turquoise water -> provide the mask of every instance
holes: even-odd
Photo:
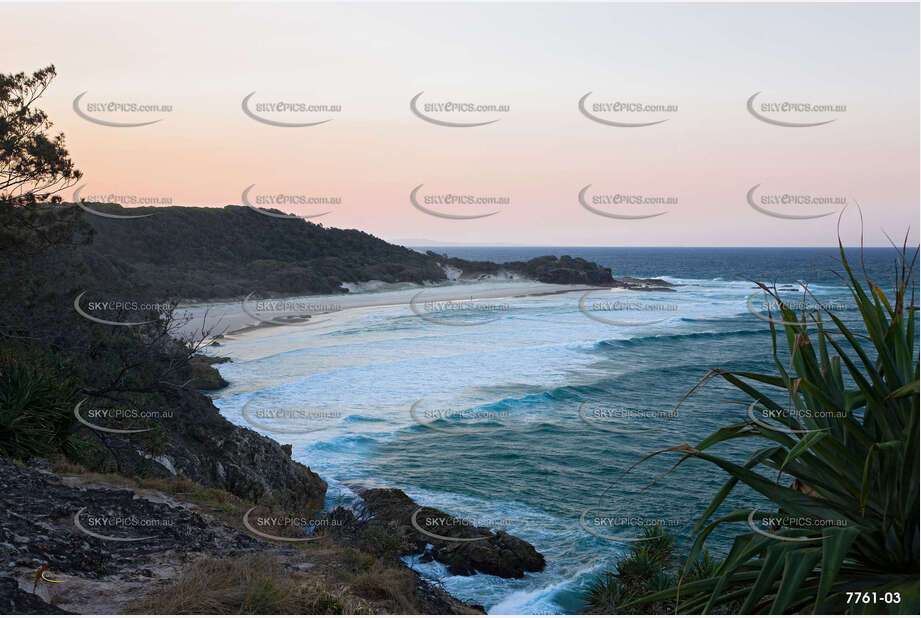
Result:
[[[450,576],[436,563],[410,564],[460,598],[485,605],[491,613],[578,613],[581,587],[609,568],[643,521],[661,520],[686,547],[689,531],[724,477],[716,468],[691,460],[651,487],[645,487],[677,461],[671,454],[655,458],[621,478],[626,469],[651,451],[698,441],[722,425],[744,419],[747,410],[738,391],[714,380],[674,411],[679,400],[712,368],[773,372],[768,324],[752,314],[750,300],[757,290],[744,277],[775,282],[793,292],[804,279],[821,303],[835,303],[850,322],[855,316],[843,285],[833,274],[835,251],[822,249],[689,249],[489,248],[440,248],[457,257],[498,261],[517,260],[553,253],[582,257],[611,267],[615,276],[662,277],[676,285],[675,291],[634,294],[600,292],[582,300],[580,293],[502,300],[502,308],[488,311],[461,309],[438,314],[449,321],[488,322],[464,328],[426,321],[402,306],[357,311],[328,330],[266,329],[254,340],[230,341],[220,353],[243,359],[220,368],[230,385],[215,402],[227,418],[244,425],[243,405],[334,411],[317,432],[297,434],[264,433],[294,446],[293,455],[330,481],[328,505],[353,502],[355,488],[371,485],[397,485],[419,502],[461,517],[491,520],[535,545],[548,559],[547,569],[518,580]],[[894,252],[872,248],[863,255],[867,271],[886,288]],[[743,527],[726,527],[711,538],[718,554]],[[768,507],[755,496],[739,493],[728,502],[731,507]],[[742,460],[753,446],[740,442],[721,451]],[[642,309],[610,311],[593,308],[640,302]]]

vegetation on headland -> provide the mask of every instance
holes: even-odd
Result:
[[[612,571],[605,574],[589,586],[584,597],[586,614],[608,614],[617,609],[619,613],[636,614],[665,614],[674,613],[674,602],[669,598],[631,604],[651,593],[669,589],[678,581],[678,562],[674,554],[676,539],[675,535],[660,525],[643,527],[641,538],[630,547],[627,553],[616,560]],[[688,572],[685,578],[686,583],[712,577],[720,564],[705,551]]]
[[[790,431],[750,422],[725,427],[695,446],[681,445],[659,452],[702,459],[722,468],[730,477],[699,520],[686,564],[669,576],[670,554],[658,539],[643,541],[590,591],[590,610],[604,612],[918,613],[918,374],[914,263],[904,254],[894,296],[888,296],[869,279],[861,283],[841,252],[846,275],[866,333],[854,333],[830,311],[798,315],[780,299],[783,338],[773,324],[775,375],[713,370],[706,378],[720,377],[735,386],[761,409],[787,411],[775,418]],[[256,289],[264,295],[337,292],[340,282],[373,279],[417,282],[444,279],[440,256],[416,254],[355,231],[330,230],[300,221],[280,221],[238,206],[214,211],[178,208],[158,209],[155,217],[118,222],[85,214],[78,206],[56,203],[52,196],[81,178],[67,154],[62,136],[46,136],[49,120],[32,106],[55,73],[51,67],[32,75],[0,75],[0,282],[8,292],[0,301],[0,454],[19,458],[64,456],[95,470],[120,470],[124,462],[113,439],[78,424],[72,412],[81,399],[158,409],[183,398],[190,380],[190,359],[202,341],[177,341],[172,335],[172,312],[125,310],[124,317],[150,323],[122,330],[84,320],[73,312],[73,298],[85,288],[130,290],[154,298],[212,298],[244,295]],[[605,283],[603,269],[567,257],[535,259],[520,266],[528,277],[563,283]],[[750,521],[752,516],[786,522],[776,529],[739,535],[727,557],[717,563],[706,557],[705,542],[717,525]],[[267,587],[250,568],[202,563],[196,567],[232,582],[221,611]],[[741,482],[777,505],[776,513],[744,509],[714,518],[728,494]],[[763,446],[741,465],[712,454],[712,446],[742,437],[759,439]],[[285,590],[276,590],[254,607],[262,611],[290,611]],[[184,225],[227,214],[240,225],[231,231]],[[299,230],[282,243],[260,226],[291,222]],[[156,455],[164,448],[164,433],[150,432],[140,437],[146,452]],[[252,253],[224,240],[255,232],[258,240]],[[837,410],[844,414],[811,419],[791,413],[800,409]],[[304,594],[295,609],[319,608],[329,597]],[[146,239],[140,228],[162,216],[162,228]],[[223,261],[205,258],[214,244],[224,247]],[[490,274],[501,266],[483,262],[467,268]],[[176,583],[195,594],[204,584],[184,580]],[[108,236],[116,223],[131,223],[127,233]],[[183,593],[178,588],[166,590],[163,603]],[[128,473],[142,479],[146,470],[135,466]],[[368,591],[386,583],[370,576]],[[311,234],[311,249],[300,248]],[[97,210],[120,208],[95,204]]]
[[[86,243],[91,233],[77,212],[51,214],[39,204],[78,181],[82,175],[70,159],[62,134],[50,135],[51,123],[43,112],[35,108],[34,103],[46,91],[56,74],[53,66],[31,74],[0,74],[0,267],[0,281],[5,293],[0,299],[0,455],[23,457],[52,453],[78,458],[85,452],[76,435],[77,424],[72,412],[79,388],[74,377],[78,365],[62,349],[53,324],[43,324],[52,317],[39,309],[53,298],[51,282],[65,274],[59,263],[46,257],[49,249]]]
[[[444,265],[456,268],[464,272],[477,276],[497,275],[504,272],[517,274],[524,278],[546,283],[603,285],[613,283],[611,269],[586,260],[565,255],[559,257],[550,255],[537,257],[527,261],[516,261],[501,263],[478,260],[474,261],[451,257],[428,250],[426,254]]]
[[[715,464],[729,476],[696,524],[690,552],[674,583],[664,586],[654,577],[630,586],[630,571],[646,552],[641,545],[612,573],[590,587],[588,609],[600,613],[644,613],[663,606],[670,613],[878,613],[918,614],[919,606],[919,369],[915,270],[917,256],[902,246],[895,267],[894,293],[888,295],[865,274],[862,282],[840,249],[845,281],[862,319],[863,332],[852,331],[832,309],[798,312],[783,302],[776,290],[761,286],[776,302],[780,313],[770,325],[776,374],[712,369],[691,392],[716,376],[736,387],[769,422],[748,421],[721,428],[696,445],[683,444],[652,453],[643,460],[663,454],[679,454],[679,464],[693,457]],[[728,554],[702,577],[699,572],[707,537],[720,525],[747,522],[752,531],[737,536]],[[739,483],[755,491],[777,506],[773,510],[743,509],[713,517]],[[740,438],[756,438],[760,447],[742,464],[711,453],[716,445]],[[797,414],[798,410],[830,411],[835,414]],[[757,528],[765,521],[772,522],[766,529]]]
[[[114,204],[64,204],[55,193],[73,187],[83,177],[68,155],[63,135],[51,135],[52,123],[35,105],[56,74],[53,66],[32,74],[0,75],[0,284],[8,291],[0,301],[0,455],[23,458],[62,455],[96,468],[125,471],[117,436],[89,430],[73,416],[76,405],[167,409],[174,404],[179,390],[202,385],[207,367],[195,362],[197,349],[208,341],[208,332],[180,341],[173,311],[177,300],[345,292],[342,281],[420,282],[445,280],[444,258],[396,246],[360,231],[328,228],[299,219],[273,217],[246,206],[229,206],[222,209],[173,207],[125,209]],[[546,257],[520,264],[521,274],[541,280],[571,282],[603,282],[610,279],[610,271],[579,259]],[[74,311],[78,296],[85,294],[80,304],[99,302],[119,307],[103,316],[111,321],[140,323],[127,329],[84,319]],[[146,451],[158,456],[163,434],[155,430],[131,436]],[[154,462],[135,461],[129,467],[138,474],[157,467]],[[475,272],[496,272],[501,265],[477,262]],[[136,429],[137,425],[116,418],[113,428]],[[146,215],[152,216],[124,220],[98,215]]]
[[[82,176],[70,160],[62,136],[48,136],[52,124],[34,104],[56,74],[52,66],[30,75],[0,75],[0,285],[5,292],[0,298],[0,455],[19,459],[64,457],[94,470],[137,476],[184,475],[201,483],[225,489],[252,500],[293,509],[321,505],[327,485],[307,467],[292,461],[277,443],[223,419],[208,398],[192,389],[202,381],[203,368],[192,360],[208,338],[208,333],[179,338],[171,301],[145,308],[138,284],[119,290],[120,279],[94,264],[80,263],[80,251],[92,247],[95,232],[80,208],[63,206],[50,194],[75,184]],[[118,307],[107,322],[94,321],[76,312],[76,300],[92,283],[113,294],[103,300]]]
[[[99,578],[112,572],[116,557],[122,569],[134,570],[172,541],[169,551],[197,560],[156,590],[139,590],[131,608],[116,598],[109,611],[256,613],[476,613],[482,609],[462,603],[409,570],[375,535],[366,535],[362,548],[329,538],[312,544],[284,573],[269,572],[289,550],[268,554],[254,563],[224,555],[236,546],[222,546],[221,535],[229,535],[161,495],[148,500],[98,486],[83,493],[40,472],[49,460],[60,469],[80,470],[69,482],[80,482],[95,475],[125,479],[135,494],[147,486],[213,510],[235,528],[241,527],[241,505],[256,505],[273,513],[319,516],[327,484],[276,442],[224,419],[208,398],[193,389],[206,377],[195,353],[211,338],[206,331],[185,339],[177,336],[174,298],[195,295],[181,281],[203,282],[209,275],[229,283],[228,289],[207,288],[205,294],[339,291],[339,281],[369,277],[390,281],[421,281],[444,276],[444,271],[432,258],[355,231],[329,230],[300,221],[278,220],[237,206],[219,210],[173,208],[136,222],[158,219],[157,235],[108,235],[110,221],[61,202],[50,193],[71,187],[82,176],[69,159],[62,136],[47,137],[52,124],[33,105],[56,73],[53,66],[31,75],[0,75],[0,284],[6,292],[0,299],[0,462],[4,495],[21,509],[34,508],[31,517],[3,518],[0,534],[10,543],[0,544],[0,589],[17,591],[13,607],[60,610],[19,589],[22,568],[52,567],[82,578],[82,586],[107,585]],[[91,499],[101,512],[126,512],[143,520],[166,511],[191,525],[169,526],[146,546],[81,539],[70,517],[46,522],[38,547],[32,534],[34,522],[58,511],[79,512]],[[115,309],[101,321],[79,313],[78,299],[90,288]],[[212,238],[189,223],[231,222],[223,237]],[[208,251],[222,241],[232,240],[218,256],[243,256],[234,263],[212,263]],[[262,226],[293,225],[296,232],[281,243]],[[238,529],[231,536],[243,549],[251,548],[254,540]],[[248,243],[245,235],[264,231],[258,242]],[[278,276],[246,271],[256,265]],[[177,270],[178,260],[185,254],[189,264]],[[265,264],[265,254],[282,258]],[[286,534],[304,534],[302,525]],[[258,281],[279,287],[250,286]]]
[[[151,297],[202,300],[242,297],[255,291],[260,297],[302,294],[329,294],[345,292],[340,283],[372,280],[419,283],[444,280],[444,272],[434,260],[418,252],[388,243],[365,232],[332,228],[296,218],[291,219],[268,216],[246,206],[227,206],[223,208],[164,207],[126,208],[112,204],[81,204],[92,211],[123,216],[153,215],[139,219],[121,220],[86,214],[84,218],[94,230],[94,242],[77,253],[82,264],[88,268],[102,267],[120,289],[141,289]]]
[[[260,297],[344,293],[343,282],[377,281],[422,283],[445,281],[444,264],[478,275],[494,274],[502,270],[516,273],[521,277],[548,283],[611,284],[611,270],[579,258],[545,256],[525,262],[499,263],[478,261],[474,263],[429,252],[425,254],[389,243],[359,230],[331,228],[300,219],[272,217],[247,206],[227,206],[223,208],[159,207],[124,208],[115,204],[81,203],[83,207],[94,212],[122,216],[153,215],[139,219],[121,220],[92,215],[83,217],[95,232],[93,242],[72,252],[76,267],[98,275],[89,286],[136,290],[152,297],[197,300],[239,298],[254,292]],[[70,204],[62,204],[57,208],[76,208]]]

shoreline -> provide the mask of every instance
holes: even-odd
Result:
[[[484,608],[458,599],[403,564],[350,542],[349,538],[333,535],[319,543],[276,543],[266,532],[276,531],[267,523],[262,533],[248,525],[245,513],[259,505],[219,490],[208,492],[185,477],[166,479],[138,479],[114,473],[93,472],[72,464],[36,459],[23,463],[0,457],[0,489],[23,504],[22,515],[2,522],[16,544],[0,548],[6,569],[0,570],[0,588],[7,613],[36,614],[97,614],[144,613],[152,614],[209,613],[207,605],[195,605],[195,600],[175,599],[176,592],[191,587],[208,596],[199,573],[203,570],[227,574],[228,569],[245,572],[245,576],[220,580],[221,594],[242,597],[251,591],[248,582],[281,584],[292,595],[305,585],[322,590],[323,596],[302,599],[301,614],[356,613],[391,614],[400,612],[431,615],[484,614]],[[107,537],[94,533],[88,516],[83,527],[70,518],[49,517],[57,510],[80,514],[85,508],[102,517],[118,513],[122,520],[149,522],[148,535],[128,543],[118,542],[130,526],[107,523]],[[398,593],[369,595],[352,583],[358,578],[382,578],[397,582]],[[71,552],[48,555],[47,539],[71,548]],[[114,569],[134,572],[138,575],[124,581],[112,577]],[[284,580],[266,579],[265,567],[284,574]],[[351,560],[357,566],[354,573],[335,566]],[[41,534],[37,536],[32,521],[42,521]],[[36,568],[53,576],[37,578]],[[275,518],[286,514],[269,510]]]
[[[397,307],[405,307],[407,318],[419,313],[414,304],[434,301],[503,300],[544,297],[604,290],[623,293],[662,290],[665,285],[672,291],[672,285],[662,280],[622,277],[603,285],[569,284],[552,284],[526,280],[509,281],[467,282],[430,286],[410,286],[403,284],[400,289],[372,290],[334,296],[324,295],[287,297],[282,303],[275,299],[266,299],[266,308],[282,310],[273,313],[269,321],[255,319],[252,305],[247,311],[247,300],[202,304],[191,307],[178,307],[180,311],[198,310],[199,318],[211,317],[215,322],[222,320],[221,338],[227,342],[256,342],[263,338],[281,340],[290,335],[295,337],[304,334],[321,336],[338,331],[345,322],[360,320],[362,314]],[[540,560],[540,568],[508,564],[489,567],[503,573],[502,577],[523,577],[533,571],[543,571],[544,555],[524,537],[509,537],[533,552]],[[447,568],[452,562],[460,574],[472,574],[481,570],[484,566],[472,569],[469,556],[456,551],[441,558],[427,555]],[[319,306],[324,303],[337,303],[336,310],[325,314],[305,316],[304,308],[312,304]],[[412,502],[403,492],[401,482],[381,490],[402,497],[415,508],[433,508]],[[486,605],[486,599],[478,597],[465,601],[478,610]],[[328,471],[320,477],[329,482],[338,475]],[[267,330],[284,326],[295,327],[296,331]],[[406,514],[390,513],[388,521],[402,518]],[[425,573],[408,567],[424,580]],[[192,328],[201,328],[205,322],[193,323]],[[462,594],[457,596],[447,593],[454,599],[467,598]],[[217,342],[216,354],[220,355],[221,344]],[[211,367],[215,374],[220,375],[219,367]],[[426,297],[413,302],[419,295]],[[420,557],[424,552],[417,547]]]
[[[487,299],[500,301],[504,299],[536,298],[604,289],[613,289],[611,285],[598,286],[551,284],[530,281],[520,282],[493,281],[488,283],[460,284],[441,286],[414,287],[383,292],[364,292],[343,295],[343,307],[331,317],[322,317],[313,324],[318,329],[336,329],[342,322],[355,318],[357,314],[406,305],[408,315],[412,315],[410,308],[411,298],[423,292],[436,294],[439,300]],[[491,567],[503,577],[522,578],[534,571],[542,571],[545,563],[543,555],[525,539],[507,535],[494,538],[529,549],[532,553],[532,560],[540,566],[523,566],[507,559],[503,562],[497,558],[509,549],[487,546],[495,555],[482,564],[471,563],[468,548],[462,544],[446,556],[434,559],[447,568],[453,563],[472,574],[488,566],[490,561],[498,563]],[[301,328],[310,327],[313,318],[297,319],[297,311],[284,313],[273,319],[278,321],[292,319],[289,323],[281,324],[270,322],[243,325],[233,330],[228,329],[230,325],[237,325],[252,317],[243,310],[242,301],[197,305],[198,310],[212,310],[217,307],[228,309],[235,307],[238,312],[230,321],[222,336],[234,341],[280,334],[276,331],[268,335],[268,330],[277,327],[289,326]],[[404,494],[400,484],[392,485],[374,490],[388,496],[399,496],[413,507],[402,513],[385,511],[390,519],[397,518],[406,528],[405,514],[419,508],[438,513],[445,517],[453,517],[426,505],[415,503]],[[487,612],[480,598],[464,599],[445,590],[443,594],[457,607]],[[420,581],[428,582],[426,575],[401,561],[402,565]],[[422,547],[430,547],[431,539],[417,537],[418,553],[422,556]],[[330,296],[299,296],[294,299],[327,300]],[[338,516],[344,515],[341,508],[333,511]],[[219,366],[212,366],[214,372],[220,376]],[[416,533],[409,531],[407,539]],[[199,353],[207,353],[208,346]],[[211,397],[212,393],[206,391],[205,395]],[[615,281],[612,285],[617,286],[621,282]],[[356,494],[366,499],[362,492]],[[475,571],[470,564],[477,564]]]
[[[232,337],[237,338],[266,328],[328,324],[333,325],[358,310],[404,306],[410,309],[414,297],[425,292],[429,292],[441,302],[472,300],[495,300],[550,296],[603,289],[617,289],[618,279],[612,285],[588,286],[581,284],[553,284],[527,280],[514,281],[496,281],[426,286],[415,286],[396,289],[350,293],[338,295],[300,295],[265,299],[205,302],[177,306],[176,311],[181,319],[190,318],[178,327],[176,336],[199,336],[210,329],[212,338]],[[260,303],[274,305],[291,306],[290,310],[266,312],[263,318],[256,309]],[[325,304],[336,307],[328,312],[310,312],[310,307]],[[436,298],[426,298],[427,303]]]

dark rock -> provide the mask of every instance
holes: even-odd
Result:
[[[590,270],[566,268],[553,268],[540,273],[537,278],[539,282],[557,284],[602,284],[611,281],[611,269],[603,268],[596,270]]]
[[[231,357],[213,356],[202,354],[194,355],[193,359],[197,362],[205,363],[210,365],[227,363],[232,361]]]
[[[203,390],[217,390],[230,385],[211,364],[221,361],[211,361],[206,357],[196,355],[191,358],[189,362],[189,374],[190,380],[188,383],[188,387]]]
[[[0,615],[35,615],[54,614],[58,615],[71,613],[46,602],[38,596],[21,589],[16,580],[10,577],[0,576]]]
[[[670,292],[674,291],[675,285],[661,279],[648,278],[620,277],[613,280],[613,287],[619,287],[631,290],[650,291],[666,291]]]
[[[472,575],[478,572],[506,578],[522,578],[526,572],[542,571],[545,566],[545,559],[530,543],[501,531],[492,532],[489,528],[475,526],[436,509],[420,506],[398,488],[367,489],[360,494],[367,517],[362,520],[355,519],[347,520],[340,530],[340,534],[351,535],[353,539],[367,539],[370,533],[378,534],[381,526],[390,531],[399,539],[398,549],[402,555],[422,554],[422,561],[435,560],[447,566],[453,575]],[[439,537],[454,538],[458,541],[450,541]],[[465,540],[484,537],[473,541]]]
[[[344,528],[353,528],[357,521],[358,521],[354,512],[341,506],[331,510],[328,516],[331,520],[341,521]]]
[[[140,596],[172,581],[185,566],[201,556],[218,559],[270,553],[278,557],[285,568],[300,569],[303,558],[297,549],[262,542],[215,518],[189,509],[184,503],[174,503],[161,495],[140,494],[94,483],[84,488],[65,483],[53,474],[14,464],[8,459],[0,458],[0,614],[64,614],[69,613],[20,588],[16,581],[30,584],[39,569],[45,569],[61,580],[79,579],[76,597],[47,591],[64,606],[84,614],[89,589],[103,595],[114,586],[133,588]],[[416,583],[415,600],[424,614],[466,614],[482,612],[451,597],[444,589],[410,572]],[[93,602],[91,613],[121,613],[124,599],[113,598],[100,605]],[[331,516],[355,523],[354,513],[339,508]],[[37,586],[57,586],[39,580]],[[94,533],[122,540],[102,539]]]
[[[105,441],[106,451],[115,454],[118,472],[126,476],[185,477],[207,487],[222,489],[251,502],[291,513],[309,513],[322,506],[327,486],[326,482],[307,467],[291,459],[278,443],[249,429],[232,424],[222,416],[209,398],[194,391],[180,390],[171,396],[169,406],[173,417],[161,419],[151,424],[164,438],[153,444],[147,433],[127,434],[106,434],[100,438]]]
[[[50,463],[47,459],[34,457],[28,460],[27,465],[38,470],[50,471],[51,467]]]
[[[44,567],[56,574],[96,578],[128,572],[139,574],[138,564],[147,556],[168,551],[201,552],[216,557],[242,551],[262,550],[266,545],[227,525],[187,509],[165,503],[136,498],[131,490],[72,487],[61,483],[54,475],[15,465],[9,460],[0,458],[0,576],[7,575],[14,569],[32,571]]]
[[[429,615],[471,615],[486,614],[485,608],[481,605],[475,605],[461,601],[453,597],[441,586],[421,578],[417,573],[411,571],[417,583],[416,590],[416,599],[420,607],[420,614]]]

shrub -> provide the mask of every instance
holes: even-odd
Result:
[[[676,575],[672,566],[675,537],[664,530],[662,526],[648,526],[643,529],[642,538],[633,545],[627,554],[616,561],[614,572],[606,573],[590,586],[584,598],[586,612],[594,614],[635,613],[665,613],[669,608],[668,603],[660,601],[627,607],[632,601],[674,585]]]
[[[740,390],[760,408],[785,412],[774,417],[786,427],[750,420],[720,429],[695,446],[679,445],[648,456],[669,452],[710,462],[730,475],[696,524],[694,542],[678,583],[672,589],[628,602],[629,609],[660,601],[674,602],[677,613],[710,613],[729,610],[745,613],[918,613],[919,565],[919,374],[914,272],[916,265],[903,246],[897,266],[894,293],[890,296],[866,276],[862,283],[854,273],[841,246],[845,278],[861,317],[864,333],[853,332],[835,312],[823,308],[798,315],[772,289],[760,286],[776,300],[789,355],[780,351],[778,329],[771,323],[776,375],[713,369],[704,380],[719,376]],[[700,555],[705,542],[716,527],[733,522],[749,523],[753,532],[736,536],[727,558],[716,568]],[[710,521],[728,495],[740,482],[777,505],[776,510],[739,509]],[[737,438],[755,438],[760,444],[743,465],[710,453],[712,447]],[[752,524],[753,518],[777,518],[781,524],[760,532]],[[838,411],[833,415],[800,415],[795,410]],[[854,602],[854,592],[871,594]]]
[[[39,355],[18,351],[5,350],[0,355],[0,455],[23,460],[33,457],[54,458],[62,454],[76,460],[81,459],[81,442],[75,434],[81,426],[74,415],[74,408],[77,402],[77,389],[71,377],[72,373],[63,361],[55,355]]]

